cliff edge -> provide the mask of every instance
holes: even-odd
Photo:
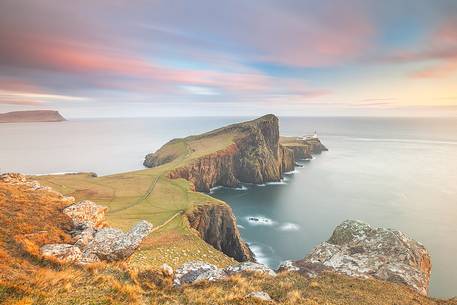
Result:
[[[143,164],[147,167],[154,167],[165,165],[171,167],[168,176],[172,178],[183,178],[192,182],[198,191],[209,192],[212,187],[217,186],[237,187],[242,183],[248,183],[261,184],[267,182],[280,181],[283,172],[294,170],[296,157],[293,149],[287,146],[293,146],[294,142],[290,140],[284,145],[280,144],[278,117],[269,114],[254,120],[231,125],[200,135],[170,141],[157,151],[146,156]],[[323,146],[307,144],[303,142],[294,145],[301,145],[306,148],[308,153],[316,153],[327,149]]]

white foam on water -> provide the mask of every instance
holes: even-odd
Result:
[[[258,225],[271,226],[275,224],[276,222],[271,219],[261,216],[248,216],[244,218],[252,225]]]
[[[283,185],[288,184],[283,180],[280,181],[270,182],[265,183],[268,185]]]
[[[234,188],[235,190],[240,191],[244,191],[248,190],[248,187],[244,185],[242,185],[239,187]]]
[[[301,227],[297,224],[288,222],[283,224],[278,228],[282,231],[298,231],[300,228]]]
[[[269,257],[265,254],[261,246],[256,244],[249,244],[249,247],[255,255],[255,257],[257,261],[258,262],[265,265],[268,265],[269,261]]]
[[[217,186],[210,188],[210,192],[208,193],[213,194],[214,192],[215,191],[222,188],[222,186]]]
[[[299,173],[299,171],[295,169],[295,170],[287,172],[282,173],[285,175],[290,175]]]
[[[240,229],[245,229],[245,227],[243,225],[237,224],[237,227]]]

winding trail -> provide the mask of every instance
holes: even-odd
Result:
[[[184,214],[184,210],[181,210],[175,214],[170,218],[167,220],[162,224],[152,229],[151,233],[157,231],[161,229],[171,222],[172,221],[177,217],[180,215]]]
[[[128,209],[137,205],[144,201],[150,196],[158,182],[161,177],[161,175],[158,175],[151,183],[148,188],[146,192],[139,198],[134,202],[133,203],[123,207],[113,210],[109,211],[112,213],[115,213]]]

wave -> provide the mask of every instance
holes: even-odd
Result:
[[[248,187],[244,185],[242,185],[238,187],[231,187],[221,186],[217,186],[210,188],[210,190],[209,194],[213,194],[216,191],[223,188],[228,189],[239,191],[244,191],[248,190]]]
[[[237,224],[237,227],[240,229],[245,229],[245,227],[243,225]]]
[[[277,223],[271,219],[265,217],[259,216],[248,216],[244,218],[252,225],[259,225],[272,226]]]
[[[299,224],[291,223],[288,222],[283,224],[278,228],[282,231],[298,231],[300,228]]]
[[[266,183],[266,185],[283,185],[288,184],[282,179],[281,181],[269,182]]]
[[[286,172],[282,173],[285,175],[290,175],[299,173],[299,171],[298,170],[295,170]]]
[[[265,265],[269,265],[270,258],[265,254],[263,247],[257,244],[249,244],[249,247],[254,254],[255,256],[256,261],[260,263]]]

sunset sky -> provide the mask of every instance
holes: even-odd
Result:
[[[89,1],[35,0],[0,0],[0,112],[30,109],[58,109],[68,117],[211,115],[254,115],[271,112],[281,115],[325,116],[330,115],[446,115],[457,116],[457,0],[406,0],[360,1],[338,0],[327,1],[289,0],[173,1],[93,0]]]

